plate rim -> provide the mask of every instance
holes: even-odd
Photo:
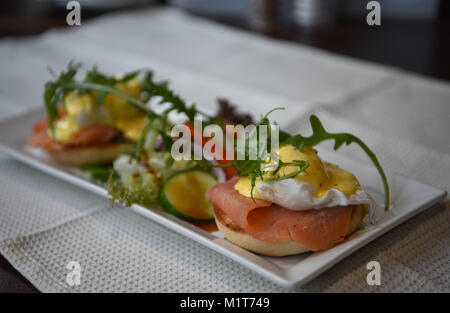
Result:
[[[361,233],[359,242],[350,244],[345,242],[339,245],[350,245],[328,261],[303,275],[291,275],[301,263],[294,265],[290,268],[284,269],[256,254],[239,247],[224,239],[207,232],[165,212],[152,210],[136,204],[126,208],[197,242],[235,261],[266,278],[285,288],[289,288],[305,284],[364,246],[416,215],[444,200],[447,196],[447,191],[431,186],[389,171],[390,176],[393,176],[424,185],[440,193],[426,202],[402,215],[389,220],[388,224],[379,228],[374,232]],[[86,179],[60,168],[56,162],[52,165],[36,157],[29,155],[0,139],[0,150],[8,155],[29,166],[42,172],[72,184],[89,192],[93,192],[105,198],[109,198],[106,189]],[[40,114],[45,110],[37,107],[0,120],[0,130],[13,121]]]

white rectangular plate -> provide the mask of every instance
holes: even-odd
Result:
[[[134,204],[130,209],[146,217],[194,240],[244,265],[250,269],[285,287],[290,287],[306,283],[361,247],[365,245],[401,223],[442,200],[446,198],[446,192],[391,173],[388,174],[392,196],[392,210],[375,225],[366,228],[339,245],[326,251],[286,257],[267,257],[252,253],[236,246],[224,239],[219,232],[213,233],[206,232],[165,212],[153,211]],[[46,157],[44,153],[38,149],[29,148],[25,143],[31,132],[31,128],[34,123],[45,116],[44,109],[36,109],[0,122],[0,148],[11,156],[37,169],[88,190],[107,197],[107,193],[104,188],[91,182],[79,174],[77,169],[59,164]],[[362,165],[351,160],[339,157],[339,154],[326,151],[319,152],[327,160],[349,169],[357,176],[364,187],[381,203],[383,198],[382,186],[377,172],[370,164]]]

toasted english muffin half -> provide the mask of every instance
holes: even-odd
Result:
[[[135,152],[135,143],[131,142],[116,142],[106,144],[75,147],[69,147],[61,149],[44,149],[49,156],[55,160],[62,163],[77,166],[100,164],[105,164],[110,163],[116,159],[121,154],[130,154]]]
[[[218,228],[227,240],[247,250],[257,253],[270,256],[282,256],[300,254],[311,250],[299,242],[292,240],[284,242],[270,242],[257,239],[253,237],[232,221],[223,211],[214,206],[215,220]],[[353,206],[352,213],[347,234],[348,235],[355,231],[360,225],[366,213],[366,211],[363,205]]]

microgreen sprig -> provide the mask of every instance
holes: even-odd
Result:
[[[328,140],[334,140],[334,150],[338,150],[343,144],[349,145],[352,143],[356,143],[368,156],[378,171],[381,177],[385,193],[385,210],[389,210],[390,197],[390,193],[388,181],[385,173],[378,159],[373,151],[359,138],[349,133],[330,133],[325,130],[319,118],[315,115],[311,115],[310,122],[313,132],[313,134],[309,137],[304,137],[299,134],[285,138],[281,144],[289,144],[294,146],[301,151],[305,147],[313,147],[322,142]]]
[[[97,105],[102,105],[103,101],[107,94],[115,94],[123,98],[129,103],[134,105],[139,109],[147,113],[151,118],[159,116],[148,107],[147,103],[151,98],[156,96],[160,97],[159,103],[167,103],[169,106],[165,113],[172,111],[176,111],[180,113],[184,113],[192,123],[196,114],[200,114],[206,117],[207,123],[213,121],[214,117],[197,110],[195,104],[189,105],[180,97],[173,92],[168,86],[168,82],[155,82],[153,78],[153,72],[145,69],[132,71],[118,78],[113,76],[108,76],[98,72],[96,65],[87,73],[83,81],[76,81],[76,76],[81,64],[70,62],[66,70],[62,71],[60,75],[53,80],[49,81],[45,84],[44,99],[50,129],[54,138],[56,137],[54,124],[58,114],[58,106],[61,104],[68,93],[75,90],[81,93],[92,91],[98,91],[97,101]],[[114,87],[118,83],[124,83],[130,80],[138,77],[142,77],[140,82],[142,92],[139,98],[134,97]],[[51,69],[48,70],[53,73]]]
[[[174,111],[185,114],[192,123],[196,115],[201,115],[206,118],[205,125],[215,122],[218,118],[197,110],[195,104],[189,105],[168,87],[168,82],[155,82],[153,78],[153,72],[146,70],[139,70],[128,73],[121,78],[107,76],[98,72],[95,66],[86,76],[83,81],[76,81],[75,77],[82,64],[70,62],[66,70],[61,73],[56,79],[45,83],[44,100],[51,132],[55,138],[54,122],[58,116],[58,107],[68,93],[75,90],[82,93],[94,90],[98,91],[97,104],[101,105],[107,94],[116,94],[146,113],[150,120],[159,119],[166,121],[169,112]],[[335,140],[334,149],[337,150],[344,144],[356,143],[369,157],[377,169],[382,179],[385,191],[385,210],[389,208],[390,197],[388,181],[383,169],[376,156],[360,138],[348,133],[328,133],[325,129],[317,116],[311,115],[310,120],[313,133],[310,137],[305,137],[299,134],[292,136],[285,132],[280,130],[279,140],[281,145],[286,144],[292,145],[301,151],[305,147],[313,147],[325,140]],[[308,162],[300,160],[285,163],[279,160],[278,169],[284,166],[298,166],[298,170],[284,176],[263,178],[262,166],[268,162],[260,154],[256,160],[250,160],[248,148],[250,144],[246,138],[246,150],[244,160],[235,160],[229,164],[211,164],[207,166],[224,167],[233,166],[239,176],[250,177],[252,186],[251,193],[253,199],[253,191],[258,177],[264,181],[272,181],[293,178],[308,168]],[[140,81],[142,92],[138,99],[119,90],[114,86],[118,83],[122,83],[138,77],[143,77]],[[271,124],[268,117],[272,112],[284,108],[275,108],[263,116],[255,128],[257,132],[260,125],[268,126],[267,142],[258,143],[258,147],[270,147],[270,139]],[[154,96],[160,96],[159,104],[165,103],[170,104],[162,116],[154,112],[147,106],[147,102]],[[172,145],[168,137],[164,135],[165,127],[157,130],[164,139],[164,145],[167,150]],[[142,135],[137,145],[137,154],[141,152],[146,137]],[[152,128],[154,124],[150,123],[144,128],[144,133]]]

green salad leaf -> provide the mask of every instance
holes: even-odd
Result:
[[[70,62],[66,71],[62,71],[60,75],[53,81],[48,81],[45,85],[45,89],[43,97],[47,113],[50,129],[53,135],[55,135],[54,124],[55,119],[58,117],[58,106],[63,100],[66,95],[73,89],[67,85],[73,81],[76,74],[81,64],[77,63]]]
[[[95,66],[86,75],[83,81],[78,81],[74,78],[82,64],[70,62],[66,70],[62,72],[56,79],[45,84],[44,100],[51,132],[55,137],[54,123],[58,115],[58,107],[68,93],[75,90],[81,93],[94,90],[98,91],[97,105],[102,105],[103,101],[107,94],[115,94],[125,99],[147,114],[149,121],[142,134],[137,144],[136,156],[140,156],[148,136],[161,137],[163,141],[163,148],[169,151],[172,145],[172,140],[167,134],[167,117],[170,112],[174,111],[185,114],[191,123],[198,114],[204,117],[204,126],[218,121],[218,117],[209,115],[198,110],[195,104],[189,104],[170,89],[166,81],[156,82],[153,77],[153,72],[149,70],[137,70],[126,74],[120,78],[105,75],[98,72]],[[289,144],[302,151],[304,147],[313,147],[326,140],[334,140],[334,149],[337,150],[345,144],[356,143],[366,153],[379,172],[384,186],[385,194],[385,210],[389,208],[390,197],[388,181],[383,169],[376,156],[362,140],[350,133],[330,133],[325,130],[318,116],[312,115],[310,121],[313,133],[310,137],[305,137],[299,134],[292,136],[280,129],[279,136],[280,145]],[[264,115],[256,126],[255,132],[258,132],[258,126],[264,125],[268,126],[267,142],[260,142],[258,137],[258,151],[256,160],[250,160],[249,149],[249,137],[245,141],[246,149],[243,160],[235,160],[228,164],[213,164],[205,162],[198,162],[200,166],[228,167],[233,166],[239,176],[250,177],[252,182],[252,197],[257,178],[264,180],[280,180],[294,177],[308,168],[308,162],[300,160],[284,163],[280,159],[278,169],[284,166],[298,166],[298,170],[288,175],[274,178],[263,178],[263,172],[262,167],[268,163],[268,155],[261,155],[261,151],[265,151],[270,145],[271,122],[268,117],[271,112],[284,108],[275,108]],[[114,183],[110,176],[107,184],[119,201],[131,203],[138,201],[151,202],[151,191],[148,197],[144,195],[144,182],[137,181],[129,186],[125,186],[120,182]],[[115,88],[116,83],[124,82],[135,78],[140,78],[142,93],[138,99]],[[163,114],[157,114],[150,109],[147,104],[149,100],[156,96],[160,97],[158,103],[169,105]],[[152,121],[163,121],[162,128]],[[131,195],[130,190],[139,195],[136,199]],[[148,190],[155,190],[154,186]]]
[[[196,108],[195,104],[188,106],[185,101],[173,92],[168,86],[168,81],[163,81],[158,83],[153,80],[153,72],[150,71],[146,72],[143,80],[142,81],[142,88],[146,93],[146,98],[147,102],[151,97],[157,96],[161,97],[158,104],[166,103],[170,104],[169,108],[165,112],[176,111],[180,113],[185,113],[189,120],[192,121],[194,120],[195,116],[198,112]]]
[[[117,179],[111,174],[107,182],[106,186],[108,193],[111,197],[112,203],[116,200],[125,205],[130,206],[135,203],[147,207],[151,207],[155,208],[159,207],[159,202],[160,186],[150,177],[147,179],[141,176],[136,177],[123,181]]]
[[[216,118],[197,110],[195,104],[188,105],[187,102],[173,92],[169,87],[167,81],[157,82],[153,79],[153,71],[145,69],[137,70],[127,73],[119,78],[112,76],[108,76],[99,72],[96,66],[86,73],[84,80],[77,81],[75,77],[82,64],[70,62],[67,67],[55,80],[49,81],[45,84],[44,99],[50,130],[55,138],[54,123],[58,115],[58,108],[62,103],[66,95],[72,91],[77,91],[81,93],[92,91],[98,91],[97,104],[102,105],[104,98],[109,94],[115,94],[125,99],[129,103],[134,105],[142,111],[147,113],[150,120],[158,117],[166,120],[169,112],[174,111],[185,114],[189,121],[193,122],[196,114],[202,115],[205,119],[206,124],[212,123]],[[135,78],[140,79],[142,93],[138,99],[119,90],[114,86],[118,83],[123,83]],[[168,104],[168,107],[162,115],[158,114],[151,110],[147,104],[150,99],[156,96],[160,97],[159,104]],[[169,144],[166,137],[164,144]]]
[[[309,137],[304,137],[299,134],[286,138],[280,144],[289,144],[294,146],[301,151],[305,147],[313,147],[326,140],[334,140],[334,150],[338,150],[344,144],[349,145],[352,143],[359,145],[361,149],[365,152],[379,172],[384,187],[385,195],[385,210],[389,210],[390,197],[390,193],[388,181],[385,173],[378,159],[373,151],[359,138],[349,133],[330,133],[325,130],[319,118],[315,115],[311,115],[310,122],[313,132],[313,134]]]
[[[385,210],[389,210],[390,197],[390,193],[388,181],[385,173],[378,159],[373,151],[359,138],[349,133],[330,133],[325,130],[319,118],[315,115],[311,115],[310,121],[313,133],[310,137],[305,137],[299,134],[292,136],[285,132],[280,130],[279,135],[280,145],[288,144],[293,146],[302,151],[304,147],[313,147],[326,140],[335,140],[334,151],[343,146],[343,144],[349,145],[355,142],[369,157],[378,171],[381,177],[385,192]],[[253,200],[253,191],[258,177],[263,181],[276,181],[295,177],[309,167],[309,163],[301,160],[286,163],[279,160],[279,164],[277,169],[271,174],[275,174],[281,167],[291,165],[298,166],[298,170],[286,176],[280,176],[273,178],[263,178],[262,166],[266,165],[268,161],[260,156],[255,160],[250,160],[249,155],[248,143],[250,136],[246,140],[245,160],[235,160],[229,164],[211,164],[210,166],[225,168],[233,166],[239,176],[251,178],[251,195]],[[260,121],[256,126],[263,125],[271,125],[267,115],[276,110],[283,108],[277,108],[268,112]],[[262,143],[270,148],[270,142]],[[269,133],[266,140],[270,140],[270,135]],[[257,136],[258,144],[259,147],[259,136]]]

